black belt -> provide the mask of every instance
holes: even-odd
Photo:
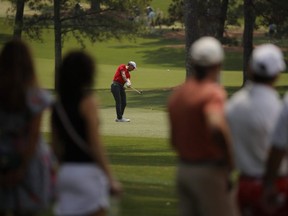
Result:
[[[123,84],[120,83],[116,81],[113,81],[112,84],[119,85],[123,87]]]

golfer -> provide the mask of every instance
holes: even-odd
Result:
[[[260,201],[262,190],[262,179],[265,169],[265,164],[269,150],[271,146],[270,137],[280,113],[281,107],[281,101],[277,92],[274,88],[275,83],[281,71],[285,70],[285,64],[282,52],[279,48],[271,44],[263,44],[254,49],[250,62],[250,79],[245,86],[231,97],[227,106],[226,113],[229,125],[231,129],[236,166],[240,173],[238,192],[238,202],[243,216],[266,216],[262,209]],[[278,175],[287,175],[287,169],[283,166]],[[279,216],[282,214],[274,214]]]
[[[196,41],[191,48],[191,55],[193,67],[195,72],[193,77],[189,77],[184,84],[177,88],[171,96],[168,105],[171,133],[171,143],[178,155],[179,161],[177,172],[177,188],[179,196],[180,212],[179,216],[189,216],[193,215],[204,216],[235,216],[237,211],[231,195],[232,191],[230,186],[229,177],[230,172],[233,166],[231,155],[229,134],[227,125],[224,118],[224,106],[226,98],[226,92],[217,82],[220,74],[224,53],[221,45],[219,41],[212,37],[203,37]]]
[[[123,64],[120,65],[117,69],[115,74],[113,78],[113,81],[111,85],[111,91],[114,97],[116,106],[116,110],[117,118],[114,120],[117,122],[130,122],[130,119],[126,118],[123,117],[126,105],[126,94],[125,89],[131,87],[130,74],[130,72],[136,69],[136,63],[133,61],[129,61],[127,65]]]

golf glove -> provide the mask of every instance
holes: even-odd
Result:
[[[127,79],[126,83],[124,85],[125,88],[130,88],[131,87],[131,83],[130,79]]]

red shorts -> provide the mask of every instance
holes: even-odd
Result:
[[[274,214],[269,214],[264,211],[261,203],[262,189],[262,182],[261,178],[257,178],[246,176],[240,176],[239,183],[238,193],[237,195],[239,208],[243,216],[249,215],[250,216],[288,216],[288,177],[279,177],[277,180],[277,188],[279,195],[279,206]]]

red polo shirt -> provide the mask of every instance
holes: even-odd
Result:
[[[127,69],[125,64],[121,64],[117,69],[114,76],[113,81],[117,82],[123,85],[125,84],[125,80],[124,82],[123,78],[121,74],[121,71],[124,71],[127,79],[130,79],[130,74],[128,70]]]

